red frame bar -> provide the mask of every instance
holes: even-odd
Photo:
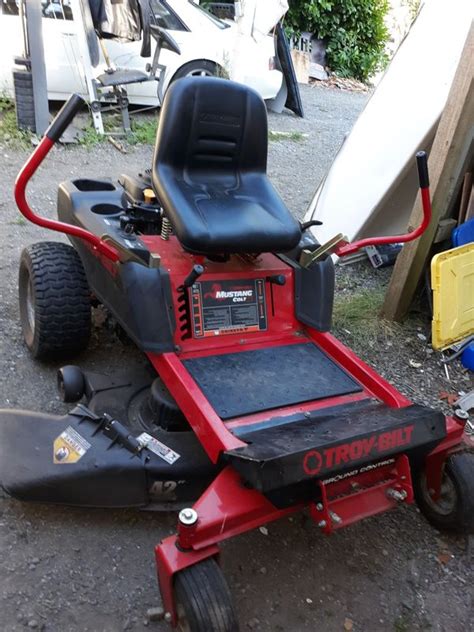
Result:
[[[217,350],[214,344],[214,339],[210,339],[205,349],[198,354],[194,352],[176,354],[172,352],[161,354],[148,354],[149,359],[180,407],[211,460],[216,464],[222,452],[247,445],[230,432],[230,428],[247,423],[244,418],[232,420],[226,423],[218,416],[201,390],[181,361],[187,358],[215,354]],[[219,348],[218,353],[238,352],[280,344],[294,344],[312,340],[338,364],[352,375],[365,390],[351,399],[360,399],[371,395],[393,408],[407,407],[412,403],[359,358],[353,352],[331,335],[308,328],[304,331],[308,337],[290,337],[251,344],[242,345],[234,343],[225,348]],[[320,408],[333,404],[333,399],[305,403],[305,408]],[[288,407],[277,411],[267,411],[267,415],[290,414],[295,407]],[[251,415],[248,422],[252,421]]]
[[[198,386],[175,353],[166,353],[161,355],[149,354],[150,360],[167,387],[179,405],[209,457],[215,464],[222,452],[247,445],[233,435],[226,427],[212,407]]]
[[[421,193],[423,212],[423,219],[419,226],[411,232],[398,236],[371,237],[350,243],[344,243],[335,249],[335,254],[340,257],[351,254],[364,247],[388,244],[403,243],[415,240],[425,232],[431,220],[432,212],[429,187],[421,188]]]
[[[171,615],[172,626],[178,625],[174,598],[173,581],[174,574],[205,559],[219,555],[218,543],[229,538],[294,513],[309,505],[312,518],[318,523],[324,518],[326,523],[321,530],[329,535],[334,529],[349,525],[361,519],[393,508],[399,504],[386,493],[390,488],[406,492],[405,502],[411,503],[413,499],[409,461],[405,454],[394,457],[394,464],[356,475],[349,480],[353,483],[360,480],[362,486],[356,491],[347,491],[347,480],[345,494],[341,494],[341,485],[337,483],[325,484],[315,480],[321,491],[321,503],[308,502],[296,504],[284,509],[278,509],[261,493],[244,485],[239,475],[229,466],[222,471],[194,505],[198,518],[197,523],[183,533],[178,524],[178,534],[168,537],[155,547],[155,554],[159,584],[165,611]],[[332,511],[342,518],[341,525],[335,526],[331,518]]]
[[[329,535],[334,531],[393,508],[398,503],[387,494],[389,488],[406,494],[404,502],[410,504],[414,501],[409,459],[404,453],[395,458],[393,466],[367,472],[357,475],[350,479],[351,483],[358,483],[358,489],[343,493],[337,493],[338,483],[326,485],[322,481],[317,482],[321,492],[321,506],[310,504],[310,512],[313,519],[317,524],[323,520],[325,524],[321,529],[325,534]],[[337,524],[331,517],[332,511],[342,520]],[[328,495],[328,490],[333,493]]]
[[[88,242],[102,255],[113,262],[118,262],[120,257],[116,249],[85,229],[58,221],[44,218],[36,214],[29,205],[26,199],[26,188],[29,181],[54,145],[54,141],[46,136],[44,136],[34,151],[23,166],[18,175],[15,182],[14,193],[17,206],[26,219],[35,224],[48,229],[80,238]]]
[[[282,510],[275,508],[273,504],[257,491],[244,486],[238,474],[228,465],[216,478],[193,506],[199,516],[194,531],[186,534],[186,545],[190,547],[184,550],[180,543],[179,535],[173,535],[163,540],[155,549],[159,585],[163,600],[164,609],[171,614],[173,627],[177,622],[173,590],[173,575],[178,572],[200,561],[217,555],[219,551],[216,543],[296,512],[302,508],[302,503]]]
[[[376,371],[358,357],[351,349],[347,347],[331,334],[319,332],[307,327],[306,332],[310,339],[329,355],[329,356],[378,399],[382,401],[392,408],[401,408],[411,405],[411,401],[403,395],[394,387],[380,376]]]

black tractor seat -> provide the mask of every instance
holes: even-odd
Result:
[[[281,252],[289,251],[297,245],[301,236],[301,229],[271,184],[266,174],[268,137],[266,108],[264,102],[256,92],[240,84],[217,78],[187,77],[174,82],[166,94],[161,113],[154,154],[152,178],[154,188],[178,238],[186,250],[202,254]]]

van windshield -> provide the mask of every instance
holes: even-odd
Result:
[[[204,15],[216,26],[221,29],[228,28],[230,25],[224,22],[210,13],[209,11],[195,3],[193,0],[188,0],[193,7],[198,10]]]

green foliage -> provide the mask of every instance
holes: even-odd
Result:
[[[31,133],[27,130],[18,129],[17,124],[15,110],[13,101],[7,97],[0,95],[0,144],[22,149],[30,146]]]
[[[334,72],[343,77],[351,77],[364,81],[386,65],[388,58],[384,49],[388,38],[388,31],[384,22],[384,18],[389,8],[388,0],[290,0],[290,7],[287,17],[286,27],[293,33],[309,31],[325,41],[328,65]]]
[[[157,115],[151,117],[147,117],[140,120],[132,121],[132,134],[129,140],[130,144],[143,144],[154,145],[156,138],[158,119]]]

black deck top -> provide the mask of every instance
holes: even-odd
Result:
[[[338,411],[342,407],[334,407],[326,412],[320,410],[306,418],[302,413],[288,418],[288,423],[240,435],[242,441],[249,441],[248,445],[226,452],[226,459],[244,478],[250,485],[261,491],[268,492],[314,477],[324,478],[331,474],[357,468],[366,463],[382,460],[398,453],[417,454],[418,461],[446,436],[446,423],[443,413],[418,405],[413,405],[398,409],[389,407],[381,403],[366,401],[365,403],[357,402]],[[344,457],[336,457],[334,453],[337,446],[344,446]]]
[[[362,387],[313,343],[298,343],[290,345],[263,348],[257,350],[195,358],[183,361],[185,367],[193,377],[216,412],[223,420],[272,409],[335,396],[358,392],[362,391]]]

